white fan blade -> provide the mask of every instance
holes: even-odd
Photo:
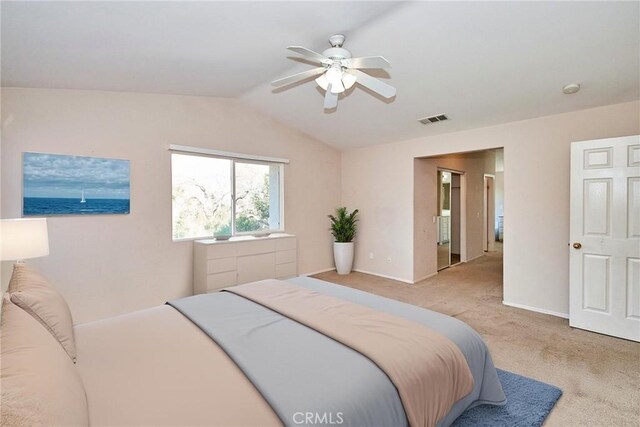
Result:
[[[337,107],[338,99],[338,94],[332,92],[332,86],[330,83],[326,90],[324,104],[324,109],[330,109],[335,108]]]
[[[348,68],[355,69],[391,68],[391,64],[382,56],[375,56],[373,57],[365,57],[353,58],[345,59],[341,61],[342,65]]]
[[[332,63],[332,60],[316,52],[306,48],[299,46],[288,46],[287,49],[300,54],[304,56],[306,59],[323,64],[327,64],[328,65]]]
[[[356,82],[386,98],[391,98],[396,95],[396,89],[393,87],[365,73],[358,70],[350,70],[345,71],[356,76]]]
[[[275,80],[271,82],[272,85],[278,87],[288,85],[317,75],[322,73],[327,70],[323,67],[318,67],[313,69],[302,72],[286,77]]]

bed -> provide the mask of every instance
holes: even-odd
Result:
[[[481,404],[503,405],[506,400],[486,345],[476,332],[459,320],[418,307],[307,277],[298,277],[282,283],[257,283],[231,288],[226,292],[189,297],[160,306],[108,319],[75,326],[76,371],[85,393],[88,423],[95,426],[146,425],[270,426],[275,425],[429,425],[448,426],[466,409]],[[313,295],[368,315],[372,313],[400,322],[411,322],[446,339],[462,356],[472,380],[467,390],[436,419],[422,408],[424,418],[415,418],[407,400],[420,395],[412,383],[403,395],[390,368],[380,369],[385,364],[354,343],[354,350],[322,328],[331,321],[321,317],[316,327],[296,318],[295,310],[306,314],[306,295]],[[260,291],[270,287],[276,304],[283,304],[280,308],[269,308],[265,301],[255,301],[241,292]],[[296,305],[279,298],[288,289],[301,294],[303,299]],[[427,376],[423,384],[435,383],[444,390],[444,384]],[[454,370],[443,375],[459,380],[463,376]],[[424,347],[411,357],[425,357]],[[404,369],[411,374],[415,367],[407,363]],[[6,326],[3,311],[3,339]],[[367,335],[358,333],[355,341]],[[3,369],[3,386],[7,384]]]

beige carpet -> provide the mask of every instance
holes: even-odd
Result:
[[[568,320],[502,305],[502,258],[500,252],[494,252],[472,262],[443,270],[435,277],[413,285],[359,273],[341,276],[333,272],[319,274],[315,277],[424,307],[459,318],[474,328],[485,338],[497,367],[556,385],[565,393],[550,415],[545,426],[640,426],[640,344],[568,327]]]

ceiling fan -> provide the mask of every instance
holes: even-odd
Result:
[[[393,98],[396,94],[395,88],[359,70],[361,69],[390,68],[391,64],[382,56],[352,58],[351,52],[342,47],[346,36],[338,34],[329,37],[330,48],[326,50],[321,54],[300,46],[289,46],[287,49],[302,55],[305,60],[319,64],[319,67],[276,80],[270,83],[274,86],[279,87],[288,85],[319,75],[315,80],[318,85],[325,90],[324,109],[331,109],[337,107],[338,95],[353,86],[356,82],[385,98]]]

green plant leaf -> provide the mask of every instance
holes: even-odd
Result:
[[[357,217],[359,210],[357,209],[349,213],[346,207],[340,207],[336,209],[336,215],[329,214],[328,216],[331,222],[330,230],[336,242],[343,243],[351,242],[355,238],[357,231],[357,223],[359,219]]]

